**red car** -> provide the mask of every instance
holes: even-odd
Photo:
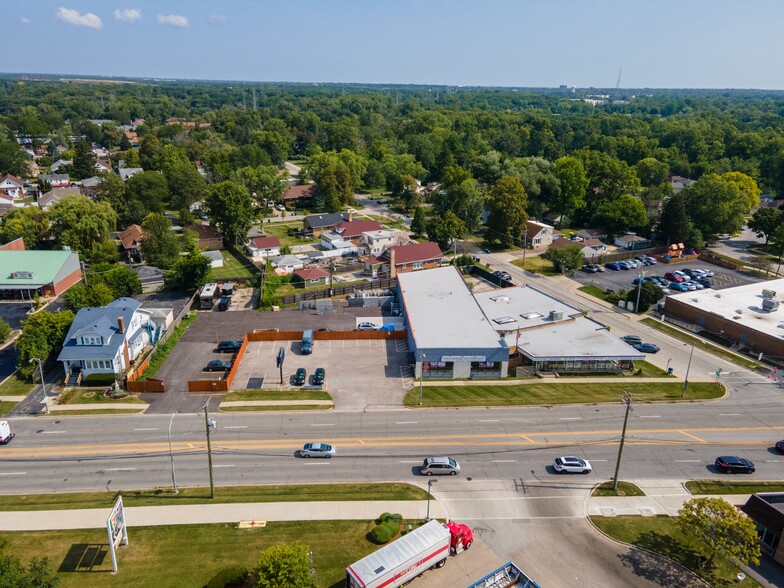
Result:
[[[684,278],[680,275],[668,272],[669,273],[665,273],[664,277],[672,282],[675,282],[680,283],[684,281]]]

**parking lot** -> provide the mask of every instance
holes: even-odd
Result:
[[[659,276],[663,277],[665,273],[675,270],[682,270],[686,268],[696,269],[701,268],[713,270],[716,276],[709,278],[714,284],[713,288],[718,290],[759,281],[754,278],[743,273],[718,266],[698,260],[697,262],[674,264],[659,264],[626,270],[615,271],[605,268],[605,272],[593,273],[587,273],[581,270],[576,271],[572,278],[584,285],[594,285],[605,290],[631,289],[637,287],[631,282],[639,276],[640,271],[644,271],[646,276]]]
[[[310,385],[313,374],[318,367],[326,369],[325,389],[331,394],[337,408],[351,410],[378,409],[402,404],[404,389],[401,370],[408,362],[408,348],[405,341],[385,340],[314,340],[312,354],[303,355],[300,350],[300,341],[281,341],[249,342],[232,385],[233,389],[261,388],[268,389],[294,389],[292,378],[297,368],[304,368],[307,373],[306,385]],[[282,387],[280,383],[280,371],[276,366],[276,357],[280,346],[285,349]]]

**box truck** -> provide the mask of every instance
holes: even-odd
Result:
[[[431,568],[442,568],[450,554],[455,555],[469,548],[473,542],[473,534],[468,526],[451,522],[443,524],[434,519],[422,526],[349,566],[346,572],[346,588],[397,588]]]
[[[16,435],[11,432],[9,424],[7,421],[0,421],[0,444],[5,444],[9,442]]]

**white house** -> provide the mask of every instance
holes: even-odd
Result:
[[[0,191],[4,192],[13,199],[23,198],[23,181],[9,174],[0,177]]]
[[[123,181],[127,181],[131,177],[144,171],[143,168],[121,168],[118,172],[120,176]]]
[[[340,254],[358,252],[358,247],[351,242],[346,240],[342,234],[336,231],[321,232],[321,247],[328,251],[339,251]]]
[[[600,241],[595,239],[578,240],[574,240],[560,238],[553,241],[548,249],[557,249],[562,250],[574,246],[578,247],[587,261],[596,261],[599,256],[607,253],[608,249],[607,245]]]
[[[528,220],[526,224],[526,228],[525,237],[526,245],[535,250],[548,247],[553,243],[554,237],[554,227],[540,222]]]
[[[365,247],[368,254],[374,257],[378,257],[389,248],[402,244],[403,235],[401,231],[385,229],[384,230],[368,231],[362,233],[360,240],[361,245]]]
[[[281,245],[278,237],[255,237],[246,244],[246,249],[251,257],[254,259],[265,259],[269,257],[279,256]]]
[[[614,244],[619,247],[632,250],[648,248],[651,244],[650,240],[635,234],[627,234],[615,238]]]
[[[305,264],[304,260],[292,255],[285,255],[281,256],[273,257],[270,260],[273,266],[279,270],[289,273],[293,273],[293,271],[304,268]]]

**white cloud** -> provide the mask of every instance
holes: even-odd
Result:
[[[31,20],[28,18],[23,16],[23,17],[20,18],[20,22],[23,24],[31,24]]]
[[[227,20],[226,16],[222,15],[210,15],[208,18],[208,22],[214,24],[224,24]]]
[[[75,26],[81,26],[96,29],[102,29],[103,24],[100,18],[93,13],[88,12],[82,15],[77,10],[60,7],[57,13],[57,19],[65,23]]]
[[[157,15],[157,20],[159,24],[166,25],[183,28],[187,28],[189,24],[187,17],[179,15]]]
[[[127,8],[123,9],[115,9],[114,14],[114,18],[117,20],[133,23],[136,21],[141,19],[142,17],[141,11],[138,9],[130,9]]]

